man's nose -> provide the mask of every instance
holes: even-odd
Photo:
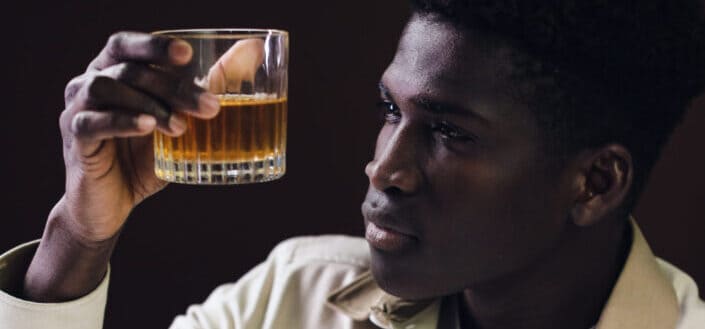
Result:
[[[377,144],[377,149],[375,153],[375,158],[366,165],[365,172],[369,179],[371,186],[380,191],[391,193],[413,194],[418,190],[422,183],[423,177],[418,164],[418,156],[421,148],[419,143],[415,140],[413,131],[409,127],[399,126],[385,141],[382,135]]]

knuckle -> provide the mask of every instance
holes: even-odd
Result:
[[[59,124],[60,130],[62,131],[62,135],[69,127],[69,125],[71,118],[71,113],[68,109],[64,109],[61,113],[59,117]]]
[[[84,112],[81,112],[74,116],[71,125],[71,131],[75,136],[80,137],[86,137],[90,135],[92,123],[91,117]]]
[[[67,104],[74,99],[81,87],[85,79],[83,76],[78,76],[69,81],[64,91],[64,99],[66,104]]]
[[[109,36],[107,44],[108,48],[119,48],[121,45],[123,41],[126,36],[126,32],[116,32]]]
[[[120,58],[124,52],[123,48],[124,46],[124,42],[128,35],[126,32],[118,32],[113,34],[109,37],[105,48],[107,53],[114,58]]]

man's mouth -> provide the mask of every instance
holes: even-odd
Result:
[[[379,251],[390,252],[399,252],[412,247],[419,242],[419,236],[417,231],[414,227],[414,221],[409,216],[410,209],[394,203],[381,195],[368,192],[365,202],[362,205],[362,211],[366,224],[366,230],[365,237],[371,247]]]
[[[419,240],[416,237],[402,233],[390,228],[378,225],[371,221],[368,221],[365,235],[366,239],[370,245],[372,247],[379,250],[389,252],[398,252],[411,247]]]

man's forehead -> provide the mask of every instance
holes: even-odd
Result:
[[[395,57],[390,67],[403,72],[399,74],[409,75],[417,79],[423,79],[426,85],[435,85],[452,88],[483,81],[483,84],[496,84],[509,75],[513,67],[511,59],[514,51],[504,43],[500,42],[494,37],[487,36],[475,31],[464,30],[456,27],[451,23],[438,19],[431,15],[417,15],[412,16],[401,37]]]
[[[399,93],[411,95],[421,92],[439,95],[444,98],[453,97],[463,102],[462,98],[472,98],[477,94],[487,95],[494,94],[498,91],[513,88],[509,76],[513,67],[511,59],[512,49],[493,38],[472,31],[462,30],[450,23],[439,20],[429,15],[414,15],[407,25],[402,36],[394,59],[385,73],[383,80]]]

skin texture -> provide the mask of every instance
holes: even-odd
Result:
[[[458,29],[431,16],[415,16],[410,21],[401,38],[396,55],[381,79],[382,99],[385,122],[379,134],[374,158],[365,169],[370,183],[362,209],[366,224],[401,233],[412,240],[399,248],[377,247],[370,235],[373,274],[382,288],[395,295],[411,299],[422,299],[462,293],[466,327],[495,328],[552,328],[558,323],[564,328],[593,326],[622,265],[627,244],[625,219],[614,217],[614,210],[623,200],[631,180],[630,154],[617,144],[584,151],[564,163],[547,157],[539,129],[527,105],[512,94],[519,86],[510,79],[514,50],[489,37]]]

